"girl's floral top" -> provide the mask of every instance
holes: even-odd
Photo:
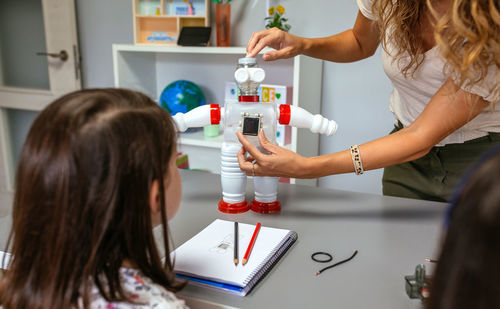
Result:
[[[128,268],[121,268],[120,271],[121,280],[124,292],[130,302],[116,302],[110,303],[105,300],[99,292],[97,287],[93,287],[90,297],[90,308],[95,309],[147,309],[151,308],[158,309],[184,309],[188,308],[183,300],[179,300],[172,292],[168,291],[163,287],[152,282],[152,280],[142,274],[139,270]]]

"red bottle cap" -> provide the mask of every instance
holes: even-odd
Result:
[[[240,96],[239,97],[239,102],[259,102],[260,100],[259,96],[257,95],[242,95]]]
[[[281,208],[281,203],[277,200],[273,202],[261,202],[254,200],[251,203],[250,209],[255,212],[265,214],[275,213],[280,212]]]
[[[281,104],[279,107],[280,114],[279,117],[279,123],[283,125],[287,125],[290,123],[291,115],[291,109],[290,105],[286,104]]]
[[[249,205],[247,201],[245,201],[238,203],[231,203],[225,202],[222,198],[218,205],[219,212],[220,211],[224,213],[235,214],[243,213],[249,210],[250,209]]]
[[[220,124],[221,116],[220,106],[217,104],[210,104],[210,114],[211,124],[213,125]]]

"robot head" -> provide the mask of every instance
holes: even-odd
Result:
[[[265,78],[265,71],[261,68],[258,67],[255,58],[240,58],[238,61],[238,67],[234,74],[234,76],[240,91],[240,95],[245,96],[253,96],[257,95],[257,91],[260,85]]]

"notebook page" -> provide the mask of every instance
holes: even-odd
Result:
[[[256,240],[247,264],[243,266],[241,263],[255,228],[255,225],[239,223],[239,263],[236,267],[233,262],[234,258],[234,222],[217,219],[199,233],[175,250],[172,254],[172,258],[175,258],[175,263],[174,270],[178,273],[244,287],[244,283],[258,267],[288,234],[289,230],[271,228],[262,226]]]

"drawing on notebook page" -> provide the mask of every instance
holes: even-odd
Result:
[[[211,253],[216,253],[222,255],[224,255],[228,253],[228,252],[231,253],[234,247],[234,233],[229,233],[231,234],[228,234],[220,241],[214,246],[209,249],[210,254]],[[245,241],[246,238],[247,240],[247,235],[243,233],[239,233],[239,239],[240,243]]]

